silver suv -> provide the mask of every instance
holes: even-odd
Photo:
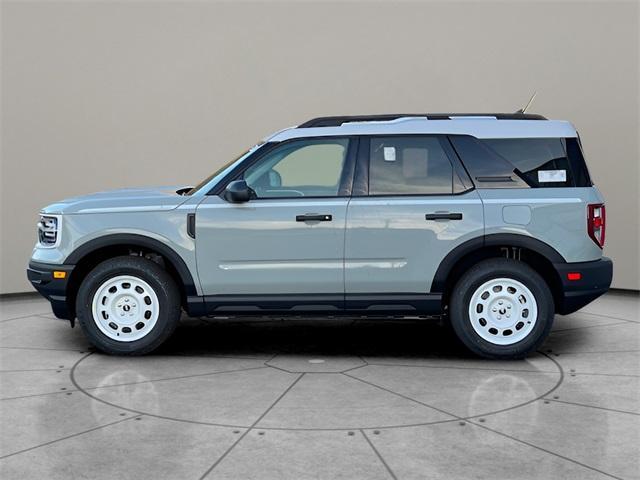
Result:
[[[591,182],[577,133],[570,123],[521,114],[414,114],[317,118],[274,134],[193,187],[118,190],[64,200],[42,209],[37,240],[27,273],[34,287],[50,301],[55,315],[74,324],[76,317],[90,342],[105,353],[132,355],[148,353],[162,344],[175,330],[183,309],[189,316],[309,316],[426,317],[439,315],[449,320],[461,341],[476,354],[494,358],[520,358],[537,349],[550,330],[555,313],[570,314],[606,292],[612,279],[612,262],[601,255],[605,237],[605,209],[602,196]]]

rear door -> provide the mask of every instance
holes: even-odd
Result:
[[[470,239],[484,236],[483,212],[481,200],[468,179],[446,137],[437,135],[406,135],[402,136],[375,136],[361,139],[353,196],[348,208],[345,247],[345,283],[347,308],[362,310],[420,310],[428,306],[423,300],[428,299],[434,275],[443,258],[455,247]]]

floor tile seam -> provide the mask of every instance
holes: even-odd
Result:
[[[9,369],[3,370],[5,369],[0,369],[0,374],[3,373],[9,373],[30,372],[42,372],[57,371],[55,372],[61,371],[59,372],[66,371],[70,371],[70,368],[42,368],[40,369]]]
[[[596,354],[606,354],[629,353],[640,353],[640,349],[634,349],[630,350],[617,350],[595,351],[581,351],[577,352],[565,351],[560,351],[556,353],[567,356],[568,355]]]
[[[167,381],[179,380],[192,378],[196,378],[216,375],[221,374],[235,373],[268,368],[268,366],[259,366],[255,367],[252,367],[241,369],[230,370],[197,374],[188,375],[145,380],[137,382],[129,382],[117,384],[100,386],[83,387],[84,390],[93,390],[106,389],[116,387],[135,385]]]
[[[560,399],[549,398],[545,398],[546,401],[576,406],[586,408],[590,408],[608,411],[616,413],[625,414],[636,416],[640,416],[640,413],[627,411],[623,410],[606,407],[595,405],[591,405],[578,402],[574,402]]]
[[[279,402],[304,376],[306,374],[302,373],[285,389],[283,393],[279,395],[276,399],[242,434],[208,469],[199,477],[199,480],[204,480],[231,452],[256,426]]]
[[[84,353],[87,351],[85,350],[61,349],[41,347],[30,347],[12,346],[8,346],[2,345],[4,346],[0,346],[0,349],[26,350],[47,351],[71,352],[78,353]]]
[[[527,441],[518,438],[482,424],[471,421],[470,423],[474,426],[479,427],[497,434],[516,442],[523,444],[556,457],[588,469],[617,480],[625,480],[622,478],[614,475],[571,458],[539,446]]]
[[[618,326],[623,325],[627,325],[630,323],[634,323],[636,322],[624,321],[619,322],[611,323],[604,324],[594,325],[587,325],[579,327],[572,327],[555,329],[550,331],[549,335],[556,333],[571,331],[578,330],[595,328],[608,327]]]
[[[405,364],[383,363],[373,363],[369,362],[368,365],[362,367],[371,366],[382,366],[397,367],[420,368],[447,369],[467,370],[474,371],[486,371],[509,372],[523,373],[546,374],[558,374],[557,370],[537,370],[492,368],[474,367],[451,366],[443,365],[417,365]]]
[[[358,429],[375,454],[387,471],[393,480],[397,480],[397,477],[389,465],[375,446],[366,434],[363,429]]]
[[[108,427],[127,421],[137,418],[143,417],[142,415],[132,416],[112,422],[105,424],[97,426],[93,428],[72,434],[47,442],[31,447],[15,452],[10,453],[0,457],[0,461],[1,460],[17,455],[21,454],[56,443],[99,430]]]
[[[620,377],[629,378],[640,378],[640,374],[622,374],[608,373],[586,372],[579,371],[575,371],[568,374],[573,377],[581,375],[594,376]]]
[[[59,394],[67,394],[80,391],[77,389],[66,389],[64,390],[56,391],[52,392],[48,392],[11,397],[0,398],[0,402],[23,399],[54,395]]]
[[[604,314],[594,313],[586,311],[579,311],[578,313],[587,315],[613,319],[620,320],[624,322],[633,323],[637,324],[640,323],[640,321],[633,320],[625,318],[614,316]]]
[[[42,314],[38,313],[31,313],[31,314],[19,316],[15,317],[7,318],[0,320],[0,323],[4,323],[6,322],[24,319],[31,318],[45,318],[47,317],[42,317]]]
[[[399,393],[387,388],[349,374],[347,373],[342,373],[342,375],[363,383],[369,385],[397,396],[404,399],[418,404],[422,406],[439,412],[453,418],[452,420],[460,419],[461,417],[452,413],[433,406],[426,403],[403,394]]]

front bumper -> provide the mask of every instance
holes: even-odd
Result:
[[[75,314],[72,307],[68,302],[67,287],[74,265],[58,265],[35,262],[30,262],[27,271],[27,278],[38,292],[50,301],[53,312],[55,316],[61,319],[73,320]],[[54,278],[53,271],[60,272],[66,272],[65,278]]]
[[[578,310],[608,291],[612,280],[613,268],[613,263],[608,257],[602,257],[600,260],[588,262],[567,263],[553,264],[558,273],[562,288],[561,297],[556,299],[556,312],[562,314],[569,314]],[[568,280],[568,273],[580,273],[581,277],[579,280]]]

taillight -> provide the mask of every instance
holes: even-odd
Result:
[[[596,244],[601,248],[603,248],[605,241],[606,215],[605,210],[605,204],[588,204],[588,213],[587,226],[589,235]]]

